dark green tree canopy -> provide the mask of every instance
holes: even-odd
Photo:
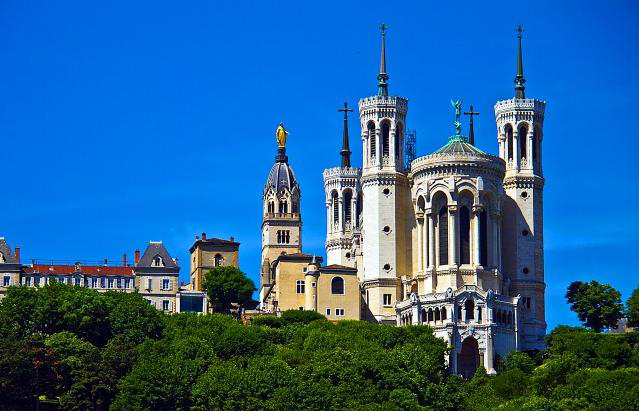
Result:
[[[233,303],[238,304],[241,306],[250,301],[253,293],[256,289],[252,280],[247,277],[245,273],[232,266],[220,266],[212,269],[206,274],[203,282],[203,286],[206,291],[210,301],[214,306],[216,310],[227,312],[231,307]]]
[[[596,332],[600,332],[604,329],[614,327],[623,315],[623,307],[621,303],[621,295],[619,291],[607,284],[602,284],[594,280],[588,283],[579,281],[572,282],[569,286],[565,296],[572,310],[577,314],[580,321],[587,327],[591,328]]]
[[[628,299],[626,303],[626,316],[628,320],[628,326],[633,327],[639,327],[639,287],[633,291],[631,295]]]

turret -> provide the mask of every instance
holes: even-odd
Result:
[[[545,183],[542,167],[542,152],[543,126],[546,102],[531,98],[525,98],[522,49],[522,36],[523,28],[518,26],[518,37],[517,70],[515,78],[515,91],[514,98],[497,102],[495,108],[500,156],[506,163],[506,172],[503,184],[507,197],[503,205],[503,271],[506,283],[510,282],[510,287],[504,291],[513,296],[521,295],[523,324],[522,329],[522,349],[540,349],[544,347],[543,338],[546,332],[545,311],[545,291],[543,229],[543,188]]]

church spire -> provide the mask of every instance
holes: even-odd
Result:
[[[523,26],[519,25],[516,30],[518,34],[518,49],[517,72],[514,80],[515,84],[515,99],[525,99],[525,88],[524,84],[526,81],[524,77],[523,68],[522,45],[522,32],[524,31]]]
[[[378,96],[388,96],[388,86],[387,81],[389,77],[386,71],[385,43],[385,32],[388,28],[383,22],[380,26],[381,34],[382,38],[381,51],[380,72],[377,77],[378,81]]]
[[[351,152],[349,147],[348,126],[348,112],[352,112],[354,110],[347,107],[347,102],[344,102],[344,107],[337,110],[344,113],[343,139],[343,144],[341,152],[340,150],[341,160],[341,167],[344,168],[351,167]]]

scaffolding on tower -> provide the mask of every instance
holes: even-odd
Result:
[[[411,163],[416,157],[416,130],[407,130],[406,134],[405,143],[405,161],[404,163],[407,171],[409,172]]]

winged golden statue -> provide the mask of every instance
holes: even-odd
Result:
[[[280,123],[276,131],[276,139],[280,148],[284,148],[286,143],[288,133],[285,129],[282,121]]]

